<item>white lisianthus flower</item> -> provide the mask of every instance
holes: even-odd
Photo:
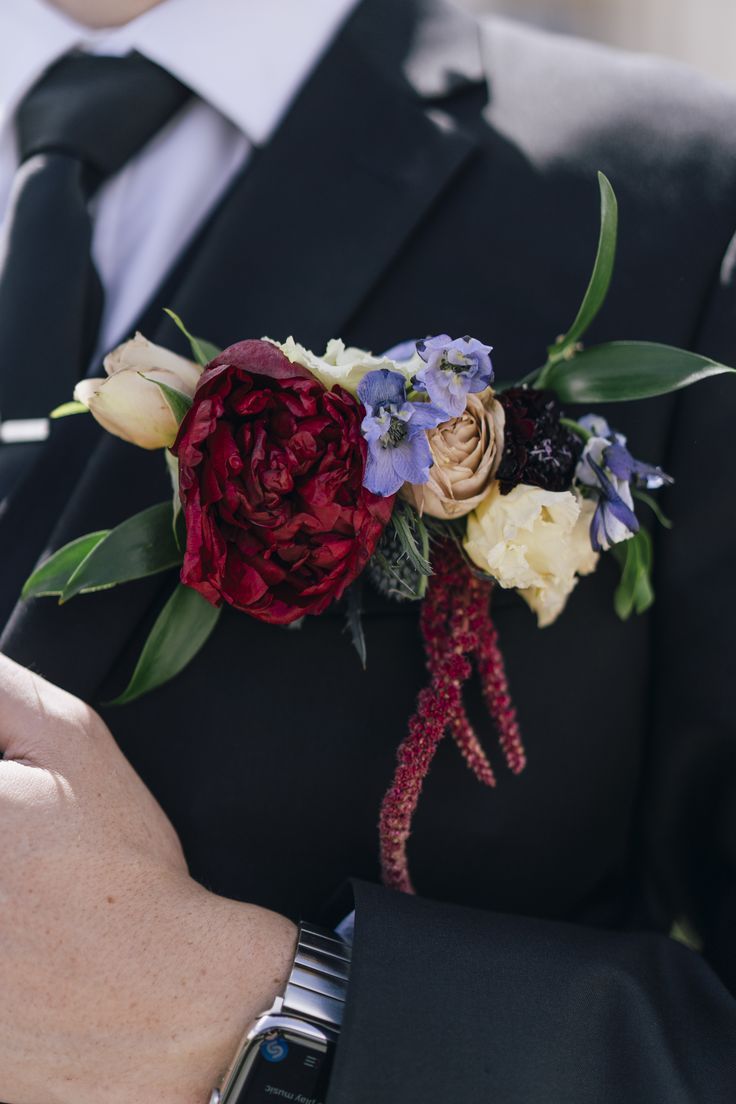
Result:
[[[379,369],[385,369],[402,374],[408,381],[416,369],[414,360],[401,363],[382,356],[377,357],[365,350],[354,347],[346,347],[342,340],[332,339],[328,344],[324,355],[320,357],[296,342],[292,336],[283,343],[274,342],[292,363],[296,363],[310,371],[328,390],[339,385],[355,396],[362,378],[369,372]]]
[[[590,527],[595,505],[571,492],[553,492],[522,484],[518,485],[508,495],[502,495],[498,483],[494,483],[485,499],[468,517],[464,547],[473,563],[496,579],[503,588],[517,590],[537,616],[540,627],[548,626],[559,616],[580,575],[590,574],[598,564],[598,554],[593,551],[590,539]]]
[[[134,338],[117,347],[104,359],[106,378],[81,380],[75,388],[74,398],[88,408],[95,418],[108,432],[142,448],[153,449],[171,447],[178,433],[178,423],[157,382],[162,383],[190,398],[194,395],[202,370],[197,364],[147,340],[142,334],[137,333]]]

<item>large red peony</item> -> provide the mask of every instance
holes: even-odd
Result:
[[[188,532],[181,579],[215,605],[223,601],[268,623],[287,624],[306,614],[320,614],[365,568],[392,513],[393,498],[380,498],[362,487],[367,448],[361,432],[363,406],[340,386],[329,391],[305,369],[293,363],[275,346],[263,341],[244,341],[225,350],[206,368],[172,450],[180,464],[180,490]]]

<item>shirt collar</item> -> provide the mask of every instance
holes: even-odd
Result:
[[[3,64],[0,68],[0,128],[12,118],[20,101],[44,70],[58,58],[77,45],[82,28],[39,0],[20,0],[20,2],[6,6],[0,15],[0,24],[4,46]]]
[[[233,122],[256,145],[267,142],[299,90],[358,0],[225,0],[166,0],[121,28],[94,32],[67,18],[43,0],[15,0],[0,16],[6,52],[0,72],[0,125],[12,116],[24,94],[52,62],[76,47],[99,53],[123,54],[135,49],[166,69]]]

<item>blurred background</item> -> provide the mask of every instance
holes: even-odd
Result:
[[[736,85],[736,0],[455,0],[472,11],[505,14],[556,30],[576,34],[631,49],[668,55],[690,63],[722,80]]]

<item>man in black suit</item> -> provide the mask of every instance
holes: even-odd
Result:
[[[0,1096],[13,1102],[199,1100],[248,1021],[284,986],[294,935],[288,917],[328,918],[347,878],[353,878],[357,926],[345,1017],[328,1096],[330,1104],[474,1102],[721,1102],[736,1089],[736,726],[730,694],[736,534],[732,516],[736,391],[727,377],[675,396],[605,411],[638,452],[676,477],[666,505],[677,526],[656,546],[655,611],[624,625],[612,613],[615,567],[608,561],[578,588],[558,625],[540,634],[524,605],[502,591],[492,599],[529,757],[528,772],[489,791],[476,784],[449,743],[441,746],[415,821],[410,856],[417,898],[379,888],[375,817],[425,673],[415,607],[371,597],[366,614],[368,669],[363,674],[343,635],[340,608],[289,633],[228,611],[186,675],[122,710],[100,706],[120,691],[172,580],[146,580],[64,606],[15,603],[20,584],[43,550],[112,524],[169,495],[161,460],[102,434],[90,418],[61,421],[8,496],[0,522],[6,655],[65,689],[71,698],[5,661],[2,679],[0,810],[8,855],[0,881],[4,952],[0,969]],[[666,341],[736,364],[736,98],[685,69],[494,21],[481,27],[445,5],[417,0],[366,0],[354,7],[268,141],[247,161],[137,320],[147,337],[175,345],[164,305],[219,345],[266,333],[321,349],[330,335],[378,351],[416,333],[470,333],[494,344],[497,378],[518,379],[535,366],[579,302],[592,259],[598,211],[595,171],[605,171],[618,193],[622,230],[614,286],[589,341],[625,338]],[[122,752],[172,821],[198,889],[190,880],[166,819],[119,756],[103,722],[76,699],[98,707]],[[668,938],[677,920],[688,920],[703,945],[699,955]],[[490,724],[471,702],[479,730],[491,750]]]

